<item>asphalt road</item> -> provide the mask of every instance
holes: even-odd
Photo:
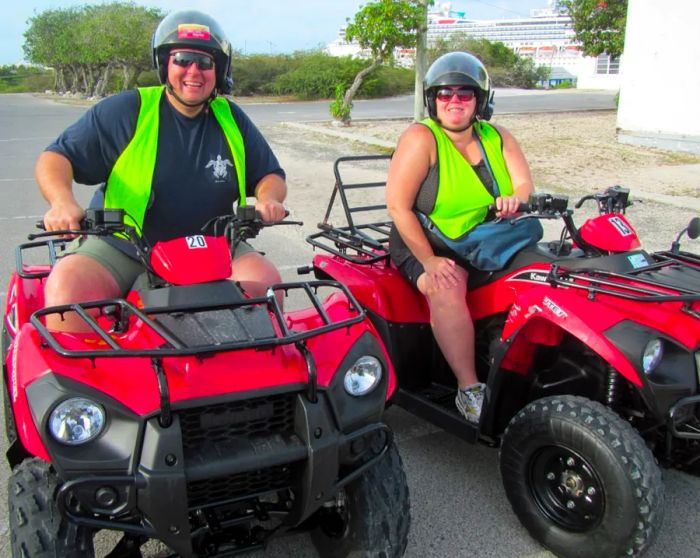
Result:
[[[495,89],[495,114],[516,113],[539,111],[564,111],[569,110],[614,109],[614,92],[604,91],[581,91],[573,89],[554,90],[533,92],[529,90],[513,89]],[[268,104],[243,99],[242,103],[248,113],[258,125],[274,122],[329,120],[328,101],[293,102]],[[411,94],[387,99],[371,100],[357,100],[353,102],[352,119],[395,118],[412,118],[414,98]]]
[[[433,557],[452,556],[544,558],[551,555],[529,536],[512,513],[501,486],[497,450],[471,445],[393,407],[386,415],[396,434],[410,484],[413,520],[406,557]],[[62,129],[84,112],[85,107],[60,104],[26,95],[0,95],[0,285],[6,284],[13,265],[13,247],[23,241],[46,209],[33,180],[33,165],[39,153]],[[335,157],[360,148],[330,139],[300,138],[294,131],[272,124],[281,120],[324,120],[327,103],[282,103],[278,104],[246,104],[245,109],[259,125],[280,156],[292,180],[294,170],[303,168],[318,179],[299,184],[296,192],[290,192],[289,204],[293,217],[301,218],[309,225],[292,233],[285,228],[266,230],[259,243],[282,269],[286,279],[294,279],[295,266],[309,262],[311,251],[303,239],[320,219],[332,182],[331,164]],[[700,521],[700,479],[674,471],[663,471],[667,489],[666,515],[663,527],[655,544],[647,554],[651,558],[700,557],[700,541],[696,528]],[[575,108],[575,99],[581,107],[584,97],[568,92],[549,92],[539,95],[503,94],[499,110],[524,111],[558,102],[572,104],[559,110]],[[265,552],[255,552],[252,556],[281,557],[312,557],[317,555],[306,535],[297,535],[274,541]],[[354,117],[411,116],[412,102],[399,98],[382,101],[358,101]],[[0,465],[0,556],[9,556],[7,511],[5,493],[9,467]],[[608,108],[613,96],[592,94],[589,108]],[[91,188],[77,187],[80,199],[86,201],[91,194]],[[167,555],[156,547],[149,547],[145,555],[151,557]],[[2,291],[0,302],[4,307],[5,295]],[[110,537],[102,536],[104,548]],[[7,445],[2,435],[0,449]]]

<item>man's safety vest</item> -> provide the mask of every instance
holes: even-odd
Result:
[[[485,219],[489,205],[494,203],[495,198],[486,188],[477,174],[446,133],[434,120],[427,118],[420,122],[430,128],[436,140],[439,171],[438,187],[435,203],[429,218],[447,237],[455,239],[463,235]],[[473,126],[474,133],[480,138],[487,164],[491,169],[493,177],[497,184],[501,196],[512,195],[513,189],[511,180],[502,151],[502,138],[494,126],[479,120]]]
[[[137,232],[141,234],[145,214],[151,194],[153,178],[156,162],[159,131],[159,108],[164,86],[138,88],[141,99],[141,105],[133,137],[115,163],[106,183],[104,208],[121,208],[125,210],[125,222],[136,227]],[[209,105],[226,138],[234,161],[239,189],[239,205],[246,205],[245,161],[245,151],[243,138],[235,121],[228,101],[222,97],[216,97]]]

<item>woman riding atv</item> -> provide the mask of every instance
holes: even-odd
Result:
[[[466,52],[452,52],[439,57],[430,67],[424,80],[424,99],[430,117],[412,125],[402,134],[390,166],[386,190],[387,206],[394,223],[390,239],[391,258],[402,274],[427,298],[434,335],[459,384],[455,405],[468,421],[479,423],[486,386],[477,380],[474,352],[474,328],[466,301],[467,280],[470,268],[490,269],[476,256],[487,248],[489,233],[480,228],[485,223],[516,214],[521,202],[526,202],[534,189],[529,166],[517,141],[505,128],[488,124],[493,108],[490,82],[486,69],[476,57]],[[520,248],[539,239],[543,233],[539,223],[529,220],[525,237],[520,239]],[[511,235],[510,229],[499,227],[498,235]],[[516,246],[508,240],[507,245]]]

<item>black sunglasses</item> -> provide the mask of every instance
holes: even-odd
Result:
[[[208,55],[201,53],[185,51],[179,51],[171,54],[172,60],[175,65],[186,68],[190,66],[192,63],[196,63],[198,69],[202,71],[210,70],[214,68],[214,59]]]

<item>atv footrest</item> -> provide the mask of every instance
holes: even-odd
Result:
[[[470,442],[476,442],[479,431],[477,426],[465,420],[455,407],[455,400],[456,390],[434,383],[423,389],[411,391],[403,389],[398,390],[397,402],[399,406],[447,431],[457,435]]]

